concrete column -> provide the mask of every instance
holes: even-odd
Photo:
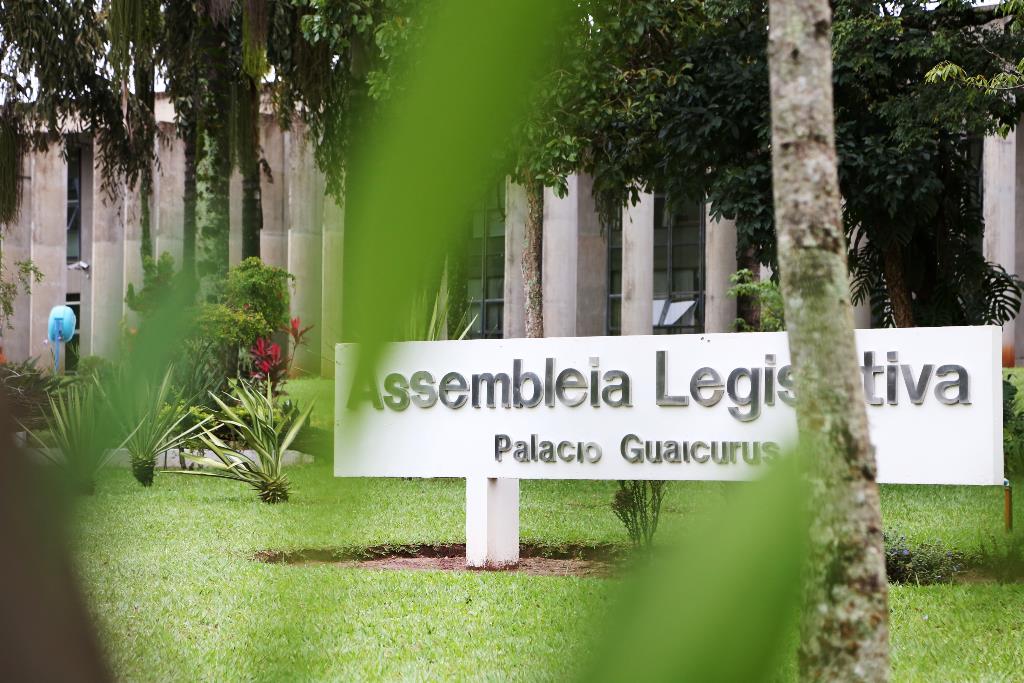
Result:
[[[504,278],[503,334],[504,338],[520,338],[525,336],[525,295],[522,265],[528,209],[525,188],[507,179],[505,201],[505,255]]]
[[[27,198],[31,203],[31,259],[43,275],[43,281],[31,285],[29,355],[40,359],[40,365],[44,367],[51,366],[51,350],[47,342],[47,326],[49,313],[52,307],[64,304],[67,271],[66,266],[66,232],[67,168],[60,145],[53,144],[46,151],[31,154],[32,166],[31,197]]]
[[[480,477],[467,478],[466,499],[466,562],[469,567],[503,567],[517,564],[519,560],[519,481],[515,479],[499,479]]]
[[[568,177],[568,192],[566,197],[559,197],[549,188],[544,189],[543,229],[543,255],[542,259],[543,275],[542,291],[544,314],[544,332],[547,337],[576,336],[578,240],[579,208],[579,178],[575,175]]]
[[[118,351],[121,321],[123,312],[125,261],[124,229],[126,217],[126,204],[123,185],[118,185],[118,190],[113,197],[102,189],[99,155],[95,154],[93,163],[92,250],[89,275],[91,280],[91,310],[88,317],[83,309],[82,337],[88,335],[89,345],[88,354],[114,359]]]
[[[621,331],[623,335],[643,334],[648,335],[653,332],[653,268],[655,209],[654,194],[643,193],[636,205],[624,207],[622,213],[622,276]]]
[[[286,140],[288,244],[288,271],[295,276],[291,298],[291,316],[300,318],[303,326],[316,325],[307,338],[307,344],[295,350],[294,368],[300,371],[315,374],[320,372],[322,257],[323,241],[322,234],[323,180],[315,169],[312,146],[304,137],[304,130],[297,124]]]
[[[984,224],[983,253],[988,261],[1000,264],[1009,272],[1014,272],[1016,267],[1015,229],[1016,225],[1016,163],[1017,155],[1014,132],[1010,132],[1005,139],[995,134],[985,137],[983,145],[983,208]],[[1013,366],[1015,359],[1014,343],[1015,331],[1015,320],[1003,325],[1002,357],[1004,366]]]
[[[161,162],[154,174],[153,188],[151,230],[154,241],[154,254],[157,258],[164,253],[168,253],[174,258],[176,267],[180,269],[182,264],[184,221],[184,142],[177,137],[175,125],[161,122],[160,127],[166,139],[157,141],[157,153]]]
[[[603,336],[607,331],[608,294],[608,236],[602,225],[593,196],[593,178],[588,175],[579,175],[578,180],[578,215],[576,336]]]
[[[729,279],[737,270],[737,260],[736,256],[737,240],[735,222],[727,219],[715,220],[710,217],[709,205],[705,205],[705,296],[704,301],[705,331],[710,333],[721,332],[731,332],[737,315],[736,300],[726,294],[731,286]]]
[[[261,182],[261,194],[263,218],[263,225],[260,237],[261,258],[265,263],[283,268],[287,266],[287,243],[286,200],[287,172],[285,166],[285,139],[291,134],[282,130],[273,117],[264,117],[261,128],[261,142],[263,156],[270,168],[271,175],[269,180],[264,176]]]
[[[21,173],[22,202],[18,218],[16,222],[0,227],[0,256],[5,271],[9,274],[16,273],[17,263],[31,259],[31,244],[33,207],[31,174],[32,156],[27,153],[23,159]],[[12,362],[20,362],[30,358],[30,307],[31,303],[29,293],[22,290],[20,286],[13,302],[13,313],[7,321],[7,325],[0,325],[0,355]]]
[[[233,266],[241,262],[242,246],[242,178],[237,168],[232,170],[229,186],[229,266]]]
[[[338,203],[333,196],[325,195],[323,199],[324,205],[323,228],[322,308],[321,321],[321,377],[334,378],[335,364],[333,360],[335,354],[334,345],[342,340],[342,315],[344,228],[345,211],[343,205]]]

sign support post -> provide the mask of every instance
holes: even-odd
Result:
[[[466,478],[466,566],[495,568],[516,565],[519,560],[519,479],[491,478],[480,476],[471,476]]]

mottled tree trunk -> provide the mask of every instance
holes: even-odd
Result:
[[[241,96],[249,99],[243,106],[247,107],[246,131],[238,131],[247,138],[240,141],[239,157],[242,180],[242,258],[260,257],[260,234],[263,222],[262,213],[260,166],[259,162],[261,152],[259,137],[261,119],[260,115],[259,86],[246,78],[247,82]]]
[[[525,292],[525,336],[529,338],[539,338],[544,336],[543,300],[542,290],[543,232],[543,185],[534,179],[525,185],[527,200],[527,213],[525,229],[525,244],[522,256],[522,268]]]
[[[198,99],[199,141],[199,153],[196,178],[197,195],[196,214],[198,238],[198,273],[200,277],[217,279],[226,275],[229,263],[230,207],[229,195],[231,164],[229,137],[230,99],[230,82],[229,65],[225,47],[229,41],[226,28],[215,24],[208,18],[202,18],[201,41],[206,68],[201,83],[201,95]]]
[[[811,454],[815,518],[811,531],[811,560],[807,577],[799,661],[801,676],[806,681],[888,680],[888,624],[887,591],[875,462],[869,439],[861,376],[856,355],[834,141],[831,53],[831,13],[828,0],[770,0],[769,66],[772,119],[773,185],[780,270],[790,348],[796,379],[798,424],[806,453]]]
[[[902,247],[894,241],[883,253],[883,268],[887,291],[896,327],[914,327],[914,321],[911,297],[906,281],[903,260]]]
[[[185,130],[183,139],[184,155],[183,226],[183,245],[182,268],[189,280],[195,276],[196,244],[196,236],[197,232],[196,215],[197,186],[196,177],[197,155],[197,138],[194,120]]]

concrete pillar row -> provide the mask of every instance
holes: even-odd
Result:
[[[0,232],[0,257],[5,271],[9,273],[15,272],[17,262],[29,260],[31,256],[31,242],[33,207],[32,197],[33,187],[31,178],[32,166],[32,155],[24,155],[22,163],[21,177],[22,203],[17,221],[7,225]],[[12,362],[20,362],[30,358],[30,295],[19,288],[13,303],[13,313],[6,325],[0,326],[0,355]]]
[[[542,289],[544,320],[544,332],[546,337],[576,336],[578,240],[579,210],[579,176],[573,175],[568,178],[568,194],[559,198],[551,188],[544,188],[543,228]]]
[[[177,135],[173,124],[161,123],[162,136],[156,142],[160,162],[153,176],[153,185],[151,231],[154,243],[154,254],[157,259],[164,253],[169,253],[174,259],[176,269],[182,268],[184,227],[184,176],[185,172],[184,143]]]
[[[321,376],[333,379],[335,370],[334,347],[342,338],[343,267],[345,214],[344,205],[331,196],[325,195],[323,199],[324,204],[323,217],[323,232],[322,303],[320,346]]]
[[[50,361],[51,351],[47,343],[47,322],[51,307],[64,303],[67,276],[66,259],[66,225],[67,169],[60,146],[52,145],[45,151],[32,154],[31,185],[31,196],[23,198],[31,202],[31,259],[43,275],[42,281],[32,284],[31,291],[29,326],[29,356],[39,358],[44,368]]]
[[[737,270],[737,238],[735,222],[727,219],[715,220],[710,216],[710,205],[705,205],[705,265],[704,328],[707,333],[733,332],[737,313],[736,299],[726,294],[731,287],[730,278]]]
[[[85,259],[90,263],[89,276],[91,283],[91,305],[88,315],[83,304],[82,347],[83,355],[88,354],[113,359],[117,355],[120,333],[120,324],[124,311],[123,303],[125,286],[125,226],[127,222],[127,201],[124,185],[119,185],[112,195],[102,188],[99,155],[94,153],[92,167],[92,223],[91,258]],[[83,245],[87,244],[87,235],[83,234]],[[83,197],[87,188],[83,181]]]
[[[1017,184],[1017,163],[1016,132],[1011,132],[1004,138],[998,135],[986,136],[983,143],[983,209],[984,225],[983,252],[986,260],[1002,265],[1010,274],[1016,271],[1016,245],[1015,234],[1017,214],[1016,204]],[[1015,362],[1015,321],[1010,321],[1003,326],[1002,345],[1003,366],[1013,366]]]
[[[287,252],[287,270],[297,276],[292,284],[291,303],[291,316],[301,318],[302,326],[314,325],[305,345],[295,350],[294,370],[318,375],[321,369],[322,258],[323,240],[322,234],[324,181],[314,164],[312,144],[306,139],[304,127],[295,123],[295,128],[286,134],[285,145],[288,241]]]
[[[142,230],[143,198],[140,184],[133,187],[126,184],[124,188],[125,197],[123,233],[123,282],[124,290],[121,301],[123,316],[133,325],[137,323],[138,314],[130,310],[124,300],[129,285],[133,286],[137,292],[143,287]],[[153,239],[154,216],[153,205],[153,197],[152,192],[148,199],[150,206],[150,238]]]
[[[607,333],[608,295],[608,235],[601,222],[593,195],[593,179],[590,175],[582,174],[577,177],[577,259],[576,282],[576,336],[599,336]]]
[[[261,145],[263,156],[272,171],[269,180],[264,174],[261,178],[261,198],[263,217],[263,225],[260,236],[260,249],[261,259],[267,264],[283,268],[287,266],[287,223],[286,219],[287,193],[287,171],[285,163],[285,140],[290,136],[290,132],[282,131],[273,117],[264,117],[261,127]]]
[[[655,214],[655,199],[652,193],[641,193],[638,204],[624,207],[622,213],[622,280],[621,331],[622,335],[651,334],[653,330],[653,265]]]

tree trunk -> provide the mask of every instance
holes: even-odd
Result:
[[[260,257],[260,233],[263,225],[261,195],[260,160],[261,151],[259,141],[260,123],[259,96],[259,85],[246,78],[246,82],[241,96],[249,99],[244,105],[248,111],[245,120],[247,130],[238,132],[246,136],[240,143],[239,155],[242,180],[242,258]]]
[[[883,268],[888,295],[896,327],[914,327],[914,322],[912,304],[909,290],[906,282],[903,261],[903,254],[901,246],[894,241],[883,253]]]
[[[198,99],[199,149],[196,178],[197,195],[196,216],[199,242],[198,269],[200,278],[218,279],[226,276],[229,264],[229,216],[230,202],[229,198],[231,163],[229,138],[230,96],[230,79],[226,47],[230,39],[225,28],[215,24],[206,16],[202,20],[201,37],[202,55],[207,65],[202,77],[201,95]]]
[[[197,189],[196,171],[197,163],[197,137],[194,119],[185,129],[183,138],[184,156],[183,226],[183,246],[182,269],[189,280],[195,277],[196,243],[197,226],[196,217]]]
[[[543,185],[535,180],[531,180],[525,185],[527,200],[527,213],[525,229],[525,244],[522,256],[522,266],[525,294],[525,336],[529,338],[539,338],[544,336],[543,300],[542,290],[543,234]]]
[[[811,559],[807,577],[799,661],[803,681],[888,680],[888,623],[887,592],[875,461],[869,438],[861,376],[856,355],[834,140],[831,52],[831,13],[828,0],[770,0],[769,66],[772,122],[773,186],[780,269],[790,349],[796,378],[798,424],[805,452],[813,454],[811,472],[815,517],[811,531]]]

